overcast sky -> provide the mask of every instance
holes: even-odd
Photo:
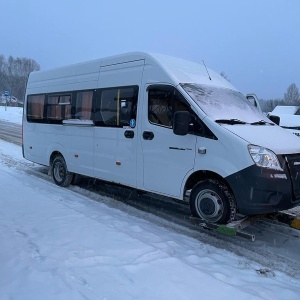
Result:
[[[225,72],[232,84],[244,94],[253,92],[262,99],[282,98],[288,86],[294,82],[300,89],[300,0],[295,0],[144,0],[0,0],[0,55],[33,58],[40,64],[42,69],[46,69],[131,51],[157,52],[200,62],[204,60],[207,66],[218,72]]]

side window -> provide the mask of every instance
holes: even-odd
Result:
[[[92,115],[92,109],[93,95],[93,91],[80,91],[82,92],[77,92],[76,99],[75,109],[74,118],[79,119],[90,120]]]
[[[148,119],[150,123],[168,127],[172,128],[173,119],[175,111],[189,111],[190,107],[182,95],[174,88],[170,86],[153,86],[148,88]]]
[[[45,95],[29,95],[27,99],[27,120],[30,122],[42,122],[43,119],[44,121],[44,113],[45,99]]]
[[[189,131],[189,133],[207,138],[213,139],[217,139],[215,135],[211,131],[198,117],[192,109],[186,100],[176,88],[170,86],[157,85],[148,87],[148,119],[150,123],[161,126],[172,128],[173,124],[173,120],[175,112],[180,111],[188,111],[191,116],[191,121]]]
[[[69,93],[68,95],[64,94],[65,95],[50,95],[48,96],[47,107],[47,121],[50,123],[60,123],[63,121],[61,120],[70,119],[71,117],[71,96]]]
[[[99,126],[105,126],[118,127],[129,126],[131,120],[136,121],[137,106],[138,92],[138,87],[124,87],[120,88],[103,89],[99,94],[100,95],[97,100],[97,105],[95,119],[95,124]]]

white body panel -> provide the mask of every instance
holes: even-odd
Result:
[[[127,139],[124,135],[125,129],[116,128],[95,128],[94,143],[94,177],[131,186],[136,188],[137,174],[137,138]]]
[[[300,147],[298,139],[295,135],[287,134],[286,133],[287,130],[282,128],[279,126],[262,126],[240,125],[231,126],[227,125],[223,127],[232,132],[240,137],[249,143],[256,145],[262,146],[270,149],[277,154],[285,154],[300,153]]]
[[[193,170],[194,166],[196,141],[197,137],[193,135],[179,136],[174,135],[171,129],[157,126],[144,121],[142,128],[142,132],[146,131],[153,132],[154,136],[153,140],[148,140],[142,139],[142,147],[143,159],[142,163],[143,169],[143,188],[149,191],[156,192],[174,197],[178,197],[181,193],[181,186],[184,177]]]
[[[205,117],[204,121],[213,131],[219,140],[215,140],[199,137],[197,137],[197,141],[196,150],[201,149],[206,149],[206,154],[196,153],[195,170],[206,170],[214,172],[220,175],[224,178],[254,164],[248,153],[247,146],[249,143],[235,135],[233,135],[230,131],[224,130],[224,125],[220,126],[220,125]]]

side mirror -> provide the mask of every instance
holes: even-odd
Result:
[[[262,113],[262,110],[260,106],[259,101],[256,95],[254,94],[247,94],[246,97],[249,101],[250,102],[256,107],[258,111]]]
[[[269,118],[271,121],[278,125],[280,124],[280,117],[275,115],[270,115]]]
[[[191,116],[189,112],[185,111],[176,111],[174,115],[173,130],[174,134],[183,136],[188,134],[190,122],[191,122]]]

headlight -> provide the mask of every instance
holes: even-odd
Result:
[[[281,167],[277,157],[272,151],[263,147],[253,145],[249,144],[248,147],[249,152],[255,164],[261,167],[279,170],[283,171],[282,167]]]

